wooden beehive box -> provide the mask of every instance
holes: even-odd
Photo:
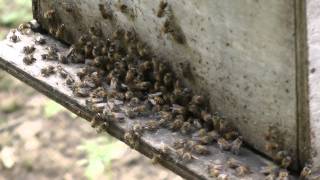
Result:
[[[157,58],[169,63],[179,77],[196,92],[203,94],[210,100],[211,110],[219,112],[239,130],[248,146],[272,158],[275,154],[266,150],[267,141],[266,134],[271,129],[275,136],[279,149],[288,151],[293,159],[292,169],[299,170],[307,163],[313,163],[313,172],[320,173],[319,152],[320,148],[319,119],[320,86],[316,80],[320,79],[318,54],[320,25],[318,21],[320,14],[320,0],[240,0],[236,1],[228,0],[199,0],[167,0],[168,4],[163,11],[159,11],[160,0],[154,1],[145,0],[135,1],[124,0],[110,1],[60,0],[33,0],[34,17],[47,32],[58,39],[71,44],[75,42],[92,27],[102,30],[103,36],[108,37],[117,29],[134,30],[142,41],[146,44]],[[18,59],[22,59],[21,50],[23,46],[31,42],[34,35],[30,37],[21,36],[22,42],[15,44],[6,41],[0,44],[0,67],[61,103],[76,113],[88,119],[95,115],[84,105],[84,99],[75,99],[58,77],[52,77],[48,80],[39,76],[39,68],[53,62],[37,62],[35,66],[27,67]],[[216,153],[206,158],[201,156],[196,163],[184,164],[167,157],[160,162],[187,179],[208,179],[206,167],[212,160],[224,163],[232,157],[248,164],[252,170],[251,179],[262,178],[259,169],[270,162],[250,151],[243,149],[242,156],[237,157],[227,153],[219,153],[217,146],[213,145],[210,150]],[[157,136],[149,134],[140,138],[144,145],[136,149],[150,157],[159,150],[159,142],[170,143],[181,136],[161,129]],[[108,127],[108,132],[122,140],[124,132],[133,124],[125,121],[125,124]],[[45,35],[48,40],[48,46],[56,44],[62,54],[67,53],[67,47]],[[50,11],[54,12],[57,19],[57,24],[50,24],[46,15]],[[72,66],[63,66],[74,76],[77,68]],[[39,58],[46,47],[39,47],[34,56]],[[57,33],[57,29],[62,28],[64,33]],[[234,171],[225,170],[229,173]]]
[[[319,156],[320,143],[317,128],[319,123],[318,106],[320,99],[320,88],[317,82],[320,75],[318,71],[319,63],[317,50],[319,41],[319,1],[315,0],[241,0],[237,1],[229,0],[206,0],[200,1],[194,0],[188,1],[184,0],[168,1],[168,5],[162,17],[157,16],[160,1],[151,1],[147,0],[137,1],[122,1],[40,0],[34,0],[34,14],[36,18],[44,28],[50,28],[44,17],[44,13],[49,10],[54,9],[57,13],[61,22],[66,28],[66,32],[62,39],[71,44],[92,26],[96,26],[102,29],[106,36],[112,30],[120,27],[126,29],[134,29],[144,42],[148,44],[157,56],[169,61],[179,75],[197,91],[207,94],[213,110],[220,112],[238,128],[248,144],[261,152],[270,155],[265,149],[266,142],[264,136],[270,126],[275,127],[279,135],[279,144],[293,155],[295,168],[302,167],[311,157],[315,169],[320,169]],[[164,25],[170,18],[174,19],[175,33],[163,33]],[[99,5],[111,12],[113,18],[103,17],[99,9]],[[121,9],[122,4],[126,6],[126,10]]]

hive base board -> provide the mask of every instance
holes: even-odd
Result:
[[[5,40],[0,43],[0,67],[12,75],[64,106],[71,111],[85,119],[90,120],[95,116],[95,112],[92,112],[85,103],[85,98],[78,98],[73,95],[71,90],[67,86],[62,78],[57,73],[51,76],[46,78],[41,75],[41,69],[49,65],[55,66],[59,65],[67,71],[73,79],[77,79],[76,73],[83,65],[76,64],[66,65],[60,64],[56,61],[45,61],[41,60],[41,55],[47,51],[45,47],[56,46],[61,54],[65,54],[68,50],[67,46],[48,36],[36,33],[31,35],[20,35],[21,42],[15,43]],[[211,164],[221,164],[225,166],[224,173],[229,175],[230,179],[239,179],[235,174],[235,170],[226,167],[226,163],[229,158],[235,158],[250,167],[251,173],[243,178],[250,179],[263,179],[265,176],[258,172],[263,167],[273,163],[245,148],[242,148],[238,157],[228,152],[223,152],[219,150],[216,144],[209,146],[210,156],[194,156],[197,158],[189,163],[178,160],[175,154],[170,153],[165,156],[161,156],[158,162],[172,171],[187,179],[210,179],[207,168]],[[139,145],[135,149],[151,159],[155,154],[159,154],[163,145],[171,146],[176,139],[183,138],[180,134],[164,129],[160,129],[155,133],[145,133],[138,139]],[[124,133],[128,131],[132,125],[136,122],[144,123],[148,118],[140,118],[131,120],[126,119],[123,123],[112,123],[105,130],[111,135],[124,142]],[[46,39],[47,44],[42,46],[36,45],[36,50],[33,56],[38,60],[31,65],[24,65],[23,60],[24,55],[22,52],[23,47],[27,45],[33,44],[33,39],[37,36],[42,36]]]
[[[33,0],[34,12],[34,17],[44,29],[51,30],[55,28],[43,15],[52,10],[58,25],[64,24],[65,32],[61,39],[72,44],[91,27],[101,28],[106,38],[116,29],[134,30],[140,39],[147,44],[157,57],[169,62],[178,76],[182,77],[185,82],[196,92],[200,92],[207,95],[212,111],[218,111],[237,127],[246,142],[259,151],[271,157],[273,156],[271,152],[266,151],[265,146],[267,142],[264,137],[269,127],[274,126],[278,137],[277,142],[281,148],[289,152],[293,159],[292,167],[299,169],[297,117],[296,61],[295,32],[296,20],[295,11],[298,11],[294,0],[271,0],[267,1],[247,0],[221,0],[167,0],[168,5],[162,18],[157,16],[160,0],[151,1],[147,0],[135,1],[122,0],[116,1],[111,0],[101,1],[71,0]],[[101,3],[112,15],[112,19],[104,18],[101,13],[99,7]],[[173,25],[169,27],[176,29],[176,33],[165,33],[165,22],[173,20]],[[129,12],[123,12],[118,8],[122,5],[127,6]],[[176,34],[186,42],[176,42]]]

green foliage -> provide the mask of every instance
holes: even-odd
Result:
[[[17,25],[23,22],[30,21],[32,18],[32,13],[31,9],[32,7],[31,0],[0,0],[0,26],[12,27]]]
[[[111,162],[114,157],[119,153],[120,144],[109,137],[104,136],[92,140],[88,140],[83,143],[79,148],[81,150],[85,152],[87,160],[87,165],[85,173],[85,176],[90,180],[95,180],[100,175],[107,169],[111,167]],[[109,180],[111,177],[109,173],[109,175]]]
[[[50,118],[54,116],[60,112],[64,110],[65,110],[65,108],[59,104],[51,100],[50,100],[47,102],[46,103],[44,107],[44,114],[46,118]]]

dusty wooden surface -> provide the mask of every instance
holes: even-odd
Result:
[[[320,46],[320,0],[307,0],[305,8],[306,8],[307,36],[307,47],[306,52],[305,52],[307,60],[308,68],[305,70],[308,71],[308,86],[307,86],[309,93],[308,99],[309,101],[309,107],[308,112],[310,116],[310,122],[308,122],[306,128],[301,131],[311,130],[306,132],[308,132],[310,139],[311,148],[307,152],[309,153],[309,157],[312,161],[314,165],[314,170],[320,174],[320,130],[320,87],[320,52],[319,54]]]
[[[67,42],[72,43],[91,26],[101,27],[106,36],[115,28],[120,27],[127,29],[133,28],[141,37],[154,50],[155,54],[171,62],[177,73],[181,76],[196,90],[208,94],[213,111],[221,112],[236,125],[249,144],[260,151],[266,153],[264,135],[271,124],[278,128],[280,145],[291,153],[295,161],[298,161],[297,113],[295,43],[295,4],[293,0],[270,0],[266,1],[246,0],[235,1],[231,0],[220,1],[216,0],[168,0],[168,3],[185,38],[185,44],[177,43],[170,34],[161,33],[161,28],[168,17],[167,13],[159,19],[156,15],[160,0],[154,1],[147,0],[135,1],[119,1],[127,4],[128,8],[133,10],[133,14],[120,12],[117,8],[117,1],[55,0],[34,0],[35,18],[42,24],[44,28],[48,28],[48,23],[42,16],[47,10],[54,9],[59,19],[66,27],[66,35],[62,38]],[[105,19],[101,16],[98,5],[103,2],[113,11],[113,20]]]
[[[50,65],[57,66],[59,65],[67,71],[71,77],[77,80],[76,73],[81,66],[76,64],[64,65],[55,61],[51,62],[41,60],[41,55],[47,51],[45,48],[49,46],[56,46],[61,54],[65,54],[68,50],[66,46],[53,39],[43,35],[47,40],[47,45],[35,45],[36,49],[34,56],[37,60],[33,65],[25,65],[22,60],[24,56],[22,52],[23,47],[32,44],[35,35],[25,36],[20,35],[21,42],[15,43],[6,40],[0,43],[0,67],[19,79],[61,104],[76,114],[86,119],[90,120],[95,115],[85,104],[85,98],[76,98],[70,89],[65,85],[65,80],[60,77],[58,73],[46,78],[41,75],[41,69]],[[188,163],[178,160],[174,152],[161,157],[159,161],[162,165],[168,168],[178,174],[187,179],[210,179],[207,170],[208,165],[213,164],[220,164],[224,167],[222,172],[229,175],[230,179],[263,179],[264,176],[258,172],[262,167],[272,163],[249,150],[242,148],[238,157],[228,152],[221,152],[215,143],[209,147],[211,155],[207,156],[199,156],[195,155],[196,159]],[[174,141],[183,137],[179,134],[165,129],[160,129],[153,133],[145,133],[137,140],[141,143],[135,149],[151,158],[155,154],[159,154],[164,144],[171,147]],[[123,141],[124,133],[128,131],[132,125],[138,122],[143,123],[151,117],[135,119],[130,119],[126,117],[124,123],[112,123],[105,129],[109,134]],[[235,170],[228,168],[225,162],[230,158],[234,158],[249,166],[251,171],[249,175],[240,178],[235,176]],[[129,107],[121,107],[125,109]]]

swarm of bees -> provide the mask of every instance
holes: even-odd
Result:
[[[126,119],[136,119],[143,116],[147,117],[152,114],[153,118],[143,123],[138,123],[132,126],[129,131],[125,133],[123,138],[131,147],[136,148],[140,145],[139,138],[145,131],[155,132],[160,128],[165,128],[183,135],[189,138],[178,140],[170,147],[166,147],[163,153],[173,152],[180,160],[187,162],[197,159],[197,156],[205,156],[210,154],[209,145],[216,143],[221,151],[229,151],[236,155],[241,154],[241,147],[243,143],[243,139],[236,129],[229,124],[226,119],[217,113],[210,113],[209,104],[203,95],[193,93],[191,89],[187,88],[176,76],[169,64],[156,58],[151,52],[148,46],[140,41],[134,30],[116,30],[107,40],[103,37],[100,29],[96,27],[91,27],[88,33],[81,36],[77,42],[71,46],[66,56],[61,55],[55,47],[47,48],[48,53],[42,55],[42,60],[55,60],[64,64],[71,63],[78,63],[86,65],[77,73],[80,83],[72,78],[66,70],[61,67],[48,66],[41,70],[41,74],[46,77],[58,72],[76,97],[87,98],[87,104],[97,115],[91,120],[92,126],[103,130],[112,123],[122,122]],[[277,170],[263,171],[267,178],[277,177],[283,179],[290,176],[286,170],[291,164],[291,156],[285,151],[279,151],[279,145],[274,140],[272,129],[271,127],[265,139],[270,143],[265,147],[276,154],[275,161],[279,163],[283,170]],[[227,164],[229,168],[234,169],[235,175],[241,177],[251,173],[248,166],[234,159],[230,159]],[[220,165],[210,165],[208,169],[210,176],[217,177],[221,179],[228,179],[228,175],[224,174],[224,167]],[[32,55],[35,50],[34,46],[26,46],[23,50],[26,56],[23,61],[27,64],[32,64],[35,60]],[[164,1],[161,1],[157,15],[161,17],[168,4]],[[55,11],[49,11],[44,16],[49,22],[54,20]],[[310,167],[306,166],[301,173],[301,177],[308,177],[311,173]],[[52,35],[61,35],[65,28],[63,24]],[[35,39],[35,44],[46,44],[45,40],[40,37]],[[13,42],[18,42],[15,33],[9,38]],[[100,5],[100,10],[106,13],[106,6]],[[158,161],[161,156],[155,155],[154,160]],[[171,33],[169,21],[168,28],[164,30]],[[103,14],[107,18],[111,18],[111,14]],[[118,106],[128,107],[124,111]]]

